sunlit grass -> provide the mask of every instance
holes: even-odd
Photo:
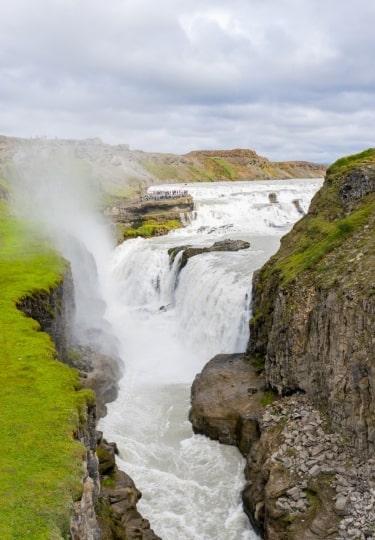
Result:
[[[0,464],[0,538],[4,540],[29,538],[36,539],[66,538],[69,532],[70,515],[73,502],[81,493],[81,470],[84,447],[72,437],[84,415],[87,396],[84,392],[76,392],[80,385],[77,373],[56,360],[54,346],[48,335],[39,331],[38,323],[24,316],[16,307],[17,301],[38,291],[49,291],[59,284],[66,269],[65,263],[48,246],[29,231],[27,227],[8,215],[4,201],[0,201],[0,434],[1,443]]]
[[[285,282],[292,280],[295,276],[304,271],[314,269],[327,255],[335,250],[347,239],[353,234],[362,230],[368,222],[370,215],[375,212],[375,197],[372,195],[367,197],[367,203],[360,208],[353,212],[347,217],[331,222],[326,220],[320,216],[309,220],[306,224],[305,234],[295,239],[293,252],[286,257],[281,257],[277,265],[281,271]]]
[[[344,175],[351,170],[356,167],[370,165],[374,165],[375,159],[375,148],[371,148],[359,153],[343,157],[339,159],[328,168],[327,173],[327,179],[328,183],[333,184]]]

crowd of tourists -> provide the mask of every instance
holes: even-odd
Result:
[[[189,195],[188,190],[184,189],[174,189],[172,190],[157,190],[148,192],[143,198],[143,200],[154,200],[171,199],[187,197]]]

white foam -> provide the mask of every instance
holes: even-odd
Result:
[[[316,180],[235,183],[182,186],[192,193],[196,202],[196,210],[188,227],[159,238],[129,240],[117,248],[112,259],[113,278],[118,286],[116,300],[110,303],[107,314],[119,340],[126,369],[117,400],[108,406],[108,415],[99,423],[107,437],[116,440],[121,452],[121,465],[132,476],[143,495],[138,507],[163,540],[248,540],[256,538],[242,509],[240,491],[244,481],[243,474],[244,462],[237,449],[219,444],[201,436],[193,435],[188,418],[191,384],[195,375],[211,357],[218,353],[244,352],[247,343],[252,273],[277,249],[280,237],[300,215],[292,201],[298,199],[301,207],[307,210],[310,199],[322,182]],[[178,261],[171,265],[168,255],[168,248],[186,244],[211,245],[216,239],[243,238],[251,241],[250,249],[233,252],[208,253],[192,257],[178,275]],[[269,193],[276,193],[279,203],[270,203]]]

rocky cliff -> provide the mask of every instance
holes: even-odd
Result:
[[[80,418],[74,436],[86,449],[82,456],[82,494],[75,502],[72,508],[69,538],[73,540],[158,540],[148,521],[141,516],[136,507],[141,494],[130,477],[118,468],[115,460],[116,444],[106,442],[101,432],[96,431],[96,419],[106,413],[105,403],[114,400],[117,394],[117,384],[120,374],[118,359],[75,344],[71,327],[74,315],[74,285],[70,271],[67,271],[62,280],[53,288],[47,291],[37,291],[22,298],[17,302],[18,309],[38,322],[42,331],[50,335],[55,345],[60,360],[80,371],[82,386],[94,390],[96,399],[87,400],[81,411]]]
[[[374,228],[375,212],[375,150],[370,150],[359,155],[339,161],[328,169],[324,185],[312,202],[308,213],[282,241],[280,250],[257,274],[254,281],[253,312],[249,350],[250,354],[264,360],[266,376],[269,386],[282,395],[303,392],[316,407],[328,411],[333,429],[342,430],[350,437],[358,452],[364,458],[374,454],[375,444],[375,369],[373,347],[375,316],[375,299],[372,279],[375,260]]]
[[[243,494],[245,508],[254,526],[268,539],[375,539],[375,364],[373,351],[375,320],[373,273],[375,261],[374,223],[375,217],[375,148],[360,154],[339,160],[328,169],[324,185],[314,198],[308,213],[282,241],[279,252],[254,275],[250,339],[247,354],[241,363],[247,362],[249,371],[256,371],[263,378],[249,386],[250,397],[243,404],[243,388],[232,378],[237,391],[231,389],[228,399],[223,391],[229,380],[212,377],[212,370],[203,371],[193,386],[191,419],[196,430],[222,441],[227,429],[232,435],[227,442],[239,446],[247,459],[246,473],[247,481]],[[210,384],[217,385],[208,409],[204,404]],[[258,427],[247,434],[243,427],[246,417]],[[210,418],[214,418],[216,433],[212,428]],[[233,429],[233,417],[238,418]]]

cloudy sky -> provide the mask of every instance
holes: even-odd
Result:
[[[271,159],[305,159],[325,163],[375,145],[375,2],[368,0],[231,0],[13,0],[0,2],[0,134],[32,137],[39,136],[71,138],[100,137],[107,143],[128,143],[131,148],[149,151],[183,153],[197,149],[250,148]]]

